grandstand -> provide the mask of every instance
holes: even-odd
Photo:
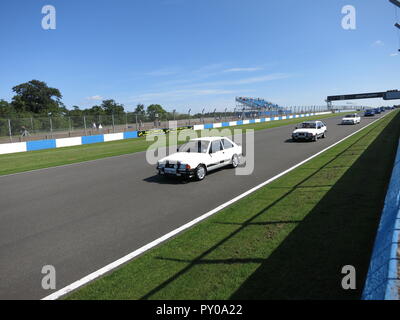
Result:
[[[247,118],[252,115],[262,116],[266,115],[267,116],[287,114],[291,114],[291,110],[285,108],[261,98],[237,97],[236,98],[236,107],[240,112],[245,114]]]

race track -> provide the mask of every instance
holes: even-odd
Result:
[[[340,118],[324,119],[328,127],[328,137],[315,143],[292,143],[288,141],[294,125],[255,132],[255,172],[250,176],[235,176],[234,170],[226,169],[212,173],[202,182],[182,183],[176,180],[163,179],[155,176],[155,167],[146,163],[144,152],[71,165],[0,177],[0,299],[40,299],[52,293],[41,288],[42,275],[41,270],[44,265],[54,265],[57,272],[57,290],[114,261],[216,207],[298,163],[373,121],[378,117],[362,118],[362,124],[354,126],[339,126]]]

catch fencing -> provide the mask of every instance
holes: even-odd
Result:
[[[195,116],[171,113],[165,113],[151,119],[147,116],[143,114],[131,113],[126,113],[111,115],[95,115],[73,116],[14,118],[0,118],[0,143],[21,142],[72,137],[88,136],[121,132],[137,131],[167,128],[169,121],[176,121],[178,126],[190,126],[211,123],[225,122],[258,118],[261,116],[268,116],[287,115],[292,114],[289,110],[278,112],[270,112],[266,111],[261,114],[247,111],[241,111],[239,112],[226,110],[225,112],[217,112],[210,114],[203,114]],[[325,111],[321,106],[316,111],[320,112]]]

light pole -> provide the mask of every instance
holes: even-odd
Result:
[[[191,109],[189,109],[188,112],[188,116],[189,120],[188,118],[189,124],[190,127],[190,119]]]

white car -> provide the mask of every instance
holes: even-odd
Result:
[[[361,122],[361,117],[357,114],[350,114],[348,115],[347,115],[343,118],[341,123],[344,125],[349,124],[353,125],[358,124]]]
[[[308,122],[303,122],[300,126],[296,127],[296,129],[292,134],[292,140],[295,141],[316,141],[320,138],[325,138],[327,135],[327,128],[324,122],[320,121],[306,121]]]
[[[195,177],[198,181],[203,180],[208,172],[228,165],[234,168],[238,167],[242,153],[242,147],[233,142],[232,140],[226,137],[209,137],[205,138],[194,139],[178,148],[178,152],[168,156],[158,161],[157,168],[159,175],[167,175],[180,176],[188,178]]]

